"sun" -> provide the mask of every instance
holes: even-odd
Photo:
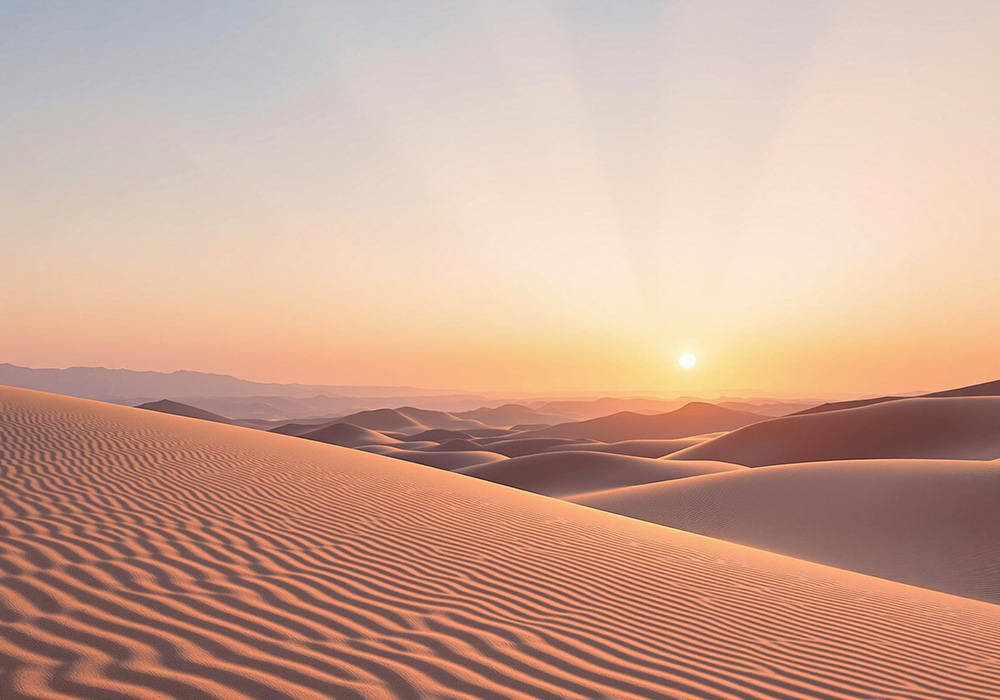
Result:
[[[679,356],[678,361],[681,367],[687,370],[692,368],[696,364],[697,360],[696,356],[690,352],[686,352]]]

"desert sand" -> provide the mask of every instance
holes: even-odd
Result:
[[[510,457],[518,457],[543,452],[553,447],[559,446],[574,445],[589,441],[566,438],[508,438],[489,438],[476,440],[483,448]]]
[[[89,698],[318,700],[372,698],[577,698],[721,698],[995,698],[1000,682],[1000,607],[788,558],[388,458],[307,440],[106,404],[5,388],[0,390],[0,471],[3,487],[0,509],[0,696],[11,700]]]
[[[617,489],[573,497],[576,502],[641,519],[834,566],[994,603],[1000,602],[1000,467],[994,462],[901,460],[863,460],[855,461],[805,463],[747,469],[717,475]]]
[[[359,449],[406,461],[446,470],[455,470],[504,460],[508,459],[500,454],[483,450],[450,452],[435,452],[416,449],[400,449],[393,446],[379,446],[369,447],[365,446]]]
[[[388,445],[401,443],[397,439],[387,436],[382,433],[349,423],[335,423],[322,428],[301,434],[300,436],[307,439],[347,447],[356,447],[370,445]]]
[[[536,431],[524,436],[537,437],[584,438],[607,443],[641,439],[676,439],[720,431],[729,431],[764,420],[766,416],[736,411],[701,402],[691,402],[669,413],[646,415],[627,411],[589,420],[562,424]]]
[[[896,400],[859,407],[772,419],[743,428],[672,454],[671,458],[716,460],[751,466],[758,466],[813,461],[892,458],[990,460],[1000,457],[1000,397],[963,397],[959,398],[917,398]]]
[[[463,430],[490,427],[476,420],[460,418],[446,412],[408,407],[395,409],[386,408],[359,412],[345,416],[337,420],[343,422],[378,431],[392,431],[407,434],[415,434],[433,429]]]
[[[167,399],[141,404],[136,408],[155,411],[216,422],[230,424],[233,422],[227,417],[189,405]]]
[[[583,450],[650,458],[654,459],[670,455],[681,450],[701,443],[710,438],[699,436],[697,437],[659,440],[655,439],[643,440],[629,440],[607,443],[602,442],[588,443],[577,443],[566,445],[558,445],[548,448],[545,452],[553,452],[570,450],[575,451]]]
[[[745,467],[717,462],[701,461],[685,462],[669,461],[593,451],[561,451],[528,455],[461,469],[461,473],[496,483],[549,496],[564,498],[584,493],[734,470],[746,470]]]

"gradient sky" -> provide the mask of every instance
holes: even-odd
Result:
[[[0,227],[1,360],[32,366],[98,365],[162,370],[197,369],[261,380],[359,384],[406,384],[455,389],[686,391],[749,388],[801,393],[930,390],[1000,377],[1000,2],[704,2],[599,0],[471,2],[8,2],[0,5]],[[697,353],[699,365],[684,372],[675,359],[683,350]]]

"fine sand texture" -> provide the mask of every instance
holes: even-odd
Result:
[[[751,466],[757,466],[816,461],[864,459],[954,459],[991,460],[1000,457],[1000,397],[913,398],[813,414],[777,418],[749,426],[673,454],[670,458],[716,460]]]
[[[6,700],[166,700],[494,699],[547,700],[644,699],[719,700],[827,698],[995,699],[1000,685],[1000,607],[855,574],[625,518],[439,470],[316,442],[125,407],[0,388],[0,696]]]
[[[706,461],[676,462],[591,451],[562,451],[529,455],[461,469],[461,473],[519,489],[550,496],[563,498],[584,493],[734,470],[747,470],[740,466]]]
[[[1000,465],[995,462],[901,460],[861,460],[796,464],[741,470],[718,475],[633,487],[580,496],[572,500],[605,510],[833,566],[1000,604]]]

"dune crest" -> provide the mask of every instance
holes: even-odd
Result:
[[[1000,467],[994,462],[898,460],[860,460],[793,464],[734,471],[711,476],[622,488],[572,497],[575,502],[656,523],[854,571],[994,603],[1000,603]]]
[[[919,398],[893,400],[851,408],[777,418],[751,425],[675,453],[670,458],[719,460],[752,467],[802,462],[865,459],[953,459],[990,460],[1000,457],[1000,397]]]
[[[354,700],[408,698],[559,700],[903,697],[947,700],[995,698],[1000,681],[1000,608],[815,565],[564,503],[449,473],[307,440],[23,390],[0,389],[0,571],[0,696],[11,700],[87,698],[209,700]]]
[[[145,403],[137,406],[137,408],[193,418],[215,422],[229,424],[234,424],[230,418],[193,406],[167,399]]]
[[[460,469],[461,473],[481,479],[544,495],[563,498],[584,493],[734,470],[746,470],[741,466],[704,461],[677,462],[592,451],[558,451],[528,455],[497,462]]]
[[[766,420],[765,416],[732,410],[701,402],[691,402],[682,407],[667,413],[649,415],[626,411],[594,419],[557,425],[530,433],[525,433],[524,438],[584,438],[608,443],[632,440],[667,439],[683,438],[713,432],[731,430]]]

